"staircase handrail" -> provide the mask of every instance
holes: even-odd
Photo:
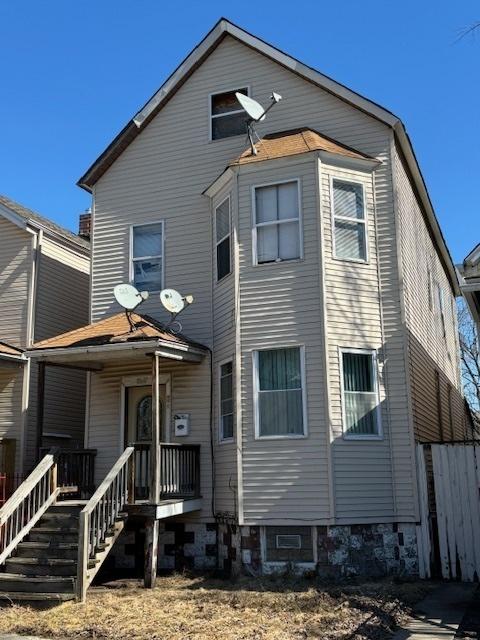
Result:
[[[114,526],[123,508],[133,497],[133,484],[132,479],[134,475],[132,471],[134,460],[135,447],[127,447],[115,463],[103,481],[80,513],[80,518],[77,577],[77,599],[82,602],[85,600],[86,592],[92,577],[88,575],[89,561],[94,559],[97,547],[104,542],[108,534]]]
[[[54,454],[47,454],[5,503],[0,510],[0,565],[3,563],[45,512],[55,501],[60,492],[57,482],[57,466]]]

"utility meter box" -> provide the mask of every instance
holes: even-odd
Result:
[[[176,437],[187,436],[190,434],[190,414],[174,414],[174,433]]]

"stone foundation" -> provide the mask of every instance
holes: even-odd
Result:
[[[220,569],[228,575],[236,575],[243,572],[254,575],[282,570],[289,566],[298,571],[313,571],[322,578],[337,579],[357,576],[378,577],[387,575],[418,576],[418,565],[415,524],[382,524],[319,526],[313,528],[312,537],[314,548],[311,562],[305,562],[305,549],[288,551],[288,562],[262,561],[262,527],[220,523],[195,523],[168,521],[160,523],[159,569],[181,571],[186,569],[202,571]],[[143,572],[145,533],[141,523],[132,521],[127,524],[108,559],[111,568],[134,571],[141,576]],[[296,527],[285,527],[285,532],[291,534]],[[281,531],[282,527],[275,527],[275,532]],[[299,531],[305,531],[304,527],[298,527]]]

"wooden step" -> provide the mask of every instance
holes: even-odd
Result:
[[[78,555],[78,543],[66,542],[48,542],[29,541],[19,543],[19,544],[16,550],[16,557],[50,558],[77,559]]]
[[[15,592],[8,592],[0,591],[0,606],[6,606],[16,604],[27,605],[33,608],[53,606],[57,604],[75,599],[75,593],[64,593],[60,592],[56,593],[34,592],[23,593]]]
[[[44,524],[47,526],[70,527],[79,527],[79,514],[74,514],[62,512],[53,512],[49,510],[45,513],[44,513],[40,520],[41,525]]]
[[[78,542],[79,530],[80,529],[72,527],[66,528],[47,526],[40,527],[35,527],[28,533],[28,540],[34,542],[34,541],[41,542],[51,541],[54,542]]]
[[[47,576],[28,576],[10,573],[0,573],[0,592],[10,592],[29,593],[33,592],[56,593],[74,593],[75,581],[73,577]]]
[[[8,573],[15,573],[30,576],[76,576],[77,561],[72,559],[44,558],[11,557],[5,561],[5,566]]]

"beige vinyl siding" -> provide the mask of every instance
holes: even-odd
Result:
[[[220,442],[220,407],[219,368],[221,363],[231,360],[233,369],[233,397],[235,398],[236,381],[235,368],[235,297],[234,238],[233,231],[234,213],[233,209],[234,205],[233,183],[229,183],[212,201],[212,247],[213,299],[213,338],[214,366],[213,370],[214,398],[213,412],[214,428],[215,474],[215,506],[217,514],[227,516],[236,516],[238,509],[237,499],[238,491],[237,464],[235,434],[235,423],[233,441]],[[220,282],[216,282],[216,245],[214,220],[216,207],[223,202],[230,193],[231,233],[231,273],[223,278]]]
[[[21,348],[25,348],[27,337],[28,315],[28,292],[32,258],[32,235],[14,224],[0,216],[0,289],[1,293],[0,334],[0,340]]]
[[[328,455],[324,398],[322,316],[320,304],[318,249],[319,221],[317,213],[315,170],[315,156],[311,154],[286,161],[274,161],[257,165],[254,169],[241,167],[238,179],[239,199],[240,288],[242,361],[243,469],[244,518],[246,523],[280,524],[285,522],[320,521],[329,517],[329,498]],[[289,346],[305,346],[305,354],[308,436],[303,439],[254,439],[253,377],[253,352],[258,349],[284,347]],[[258,265],[252,265],[252,188],[256,185],[291,180],[300,180],[300,201],[304,259]]]
[[[89,258],[84,253],[56,241],[44,234],[39,251],[37,262],[37,274],[35,306],[34,340],[39,341],[87,324],[89,315]],[[84,440],[86,372],[47,366],[45,382],[44,417],[43,432],[69,435],[70,439],[59,439],[55,441],[58,446],[77,448],[83,446]],[[27,469],[35,463],[35,453],[37,418],[37,390],[38,364],[33,360],[31,367],[28,419],[28,431],[25,462]],[[53,442],[52,438],[45,438],[44,447]]]
[[[102,481],[125,447],[122,425],[122,380],[128,376],[151,376],[151,358],[145,358],[118,362],[105,367],[101,372],[92,373],[90,384],[89,422],[86,446],[97,449],[95,468],[95,476],[97,485]],[[170,374],[171,378],[171,417],[178,413],[190,413],[190,435],[178,438],[174,436],[172,419],[166,426],[172,442],[201,445],[201,492],[203,500],[203,510],[188,517],[196,519],[211,520],[211,507],[212,471],[210,441],[210,402],[209,359],[207,356],[199,365],[173,362],[161,359],[160,364],[160,375]]]
[[[185,334],[210,346],[214,338],[212,306],[211,211],[209,201],[200,194],[245,147],[245,135],[208,143],[208,94],[249,84],[253,97],[266,103],[273,88],[285,98],[258,127],[259,135],[306,125],[383,161],[375,176],[379,269],[381,277],[380,295],[383,309],[384,340],[388,365],[389,437],[377,449],[390,448],[392,479],[385,490],[386,463],[382,452],[379,473],[365,495],[374,495],[376,486],[380,498],[367,509],[356,500],[355,478],[362,472],[363,444],[352,452],[353,476],[346,478],[338,505],[330,504],[329,496],[327,419],[325,411],[323,337],[317,238],[319,230],[315,188],[315,165],[312,153],[304,163],[300,158],[267,166],[259,162],[253,169],[258,177],[251,176],[247,167],[240,168],[239,205],[240,219],[239,258],[242,271],[240,284],[243,435],[243,484],[245,523],[283,523],[286,517],[299,521],[325,522],[338,506],[343,517],[357,522],[368,516],[374,520],[396,511],[397,518],[414,519],[413,479],[414,473],[409,426],[403,336],[400,327],[400,302],[390,157],[391,135],[386,126],[271,61],[228,35],[100,179],[95,188],[92,318],[98,319],[117,311],[112,294],[113,285],[128,279],[129,225],[165,219],[165,285],[193,293],[196,302],[181,316]],[[253,440],[252,400],[252,351],[260,346],[305,343],[308,392],[309,438],[287,442]],[[297,263],[252,267],[250,184],[301,176],[304,219],[305,261]],[[141,309],[162,320],[167,319],[155,295]],[[372,311],[376,341],[383,340],[378,326],[378,311]],[[388,506],[384,491],[393,492],[395,506]],[[345,277],[345,291],[356,282]],[[362,318],[371,323],[368,310]],[[369,284],[365,296],[371,300]]]
[[[375,217],[372,174],[323,165],[321,170],[323,229],[323,246],[325,265],[325,293],[327,320],[328,350],[328,362],[330,381],[330,400],[335,501],[335,513],[338,523],[358,518],[363,521],[389,519],[394,516],[394,506],[389,411],[385,395],[384,374],[384,341],[381,316]],[[382,438],[378,440],[344,439],[342,413],[341,382],[339,355],[340,348],[374,349],[377,353],[379,370]],[[368,264],[349,262],[335,258],[333,254],[331,186],[333,178],[348,182],[360,183],[364,189],[367,226]]]
[[[4,438],[15,439],[16,443],[15,450],[15,469],[20,471],[21,445],[22,407],[23,376],[24,374],[23,366],[18,367],[4,368],[0,367],[0,441]],[[0,468],[0,473],[6,470]]]
[[[416,437],[419,441],[437,441],[441,439],[458,439],[464,436],[463,406],[459,368],[456,310],[454,295],[412,188],[401,157],[395,152],[395,179],[400,227],[406,322],[413,417]],[[437,287],[438,283],[443,288],[446,336],[444,336],[439,310]],[[452,387],[453,434],[450,425],[448,396],[448,384]],[[441,413],[438,413],[436,371],[440,373]],[[431,273],[433,305],[429,305],[428,278]],[[441,425],[438,421],[441,414]]]

